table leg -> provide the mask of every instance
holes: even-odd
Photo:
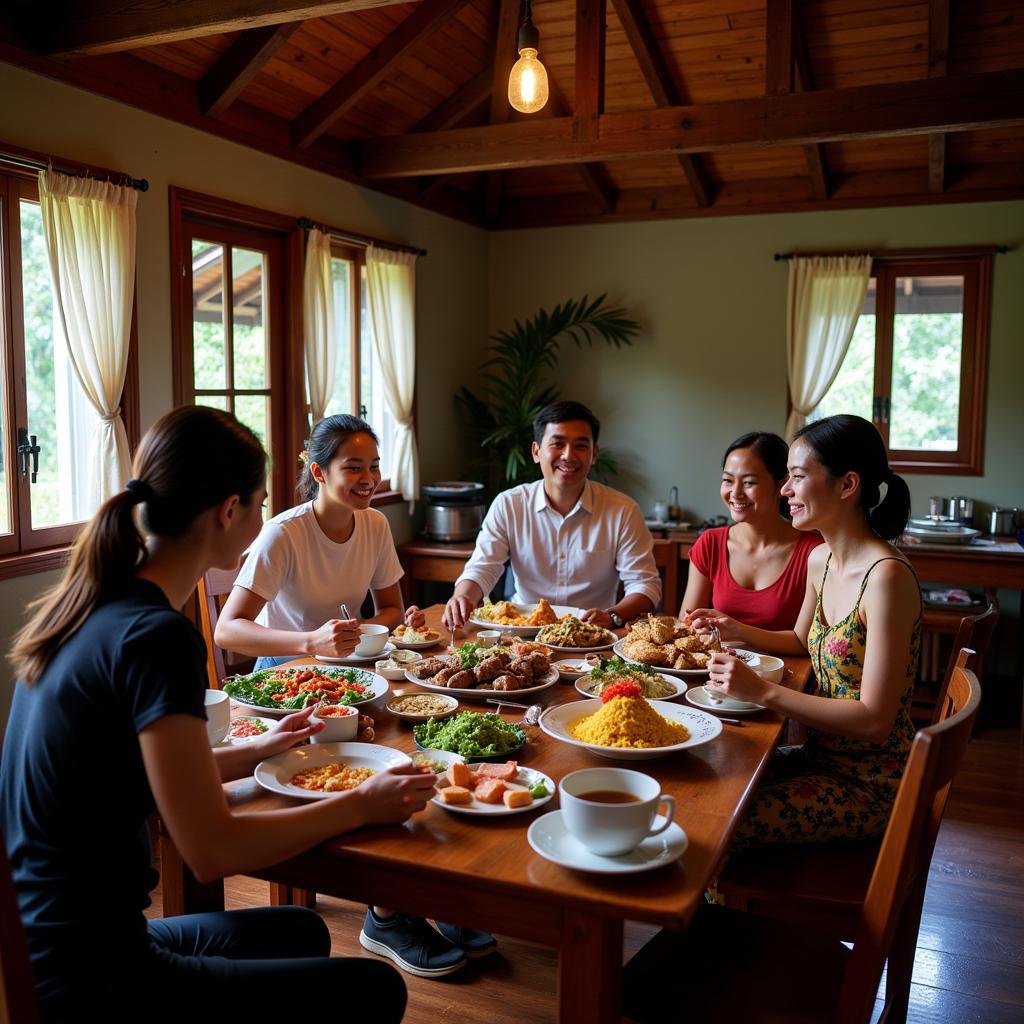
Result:
[[[622,956],[623,924],[622,920],[603,917],[572,909],[563,912],[562,941],[559,953],[558,986],[558,1024],[617,1024],[621,1019]]]
[[[208,884],[198,882],[181,857],[177,849],[169,837],[161,833],[159,839],[161,888],[163,912],[164,917],[177,916],[183,914],[222,911],[224,907],[224,892],[222,879]]]

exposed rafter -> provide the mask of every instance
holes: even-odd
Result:
[[[793,66],[794,0],[766,0],[766,8],[765,91],[766,95],[783,95],[793,92]]]
[[[593,198],[599,210],[604,213],[614,212],[617,200],[617,192],[602,164],[598,163],[581,163],[574,165],[586,190]],[[553,77],[549,77],[549,99],[550,115],[563,118],[571,113],[563,92]]]
[[[794,8],[793,26],[794,90],[798,92],[814,90],[814,85],[806,39],[798,13]],[[814,143],[802,146],[810,178],[812,193],[816,198],[827,199],[829,194],[829,182],[824,150],[821,144]]]
[[[521,7],[520,0],[499,0],[498,28],[496,33],[489,115],[489,124],[504,124],[510,116],[510,105],[508,99],[508,86],[509,76],[518,54],[516,47]],[[487,176],[484,185],[484,222],[493,221],[498,214],[504,189],[504,174],[500,170]]]
[[[947,78],[881,84],[689,106],[603,114],[599,119],[599,136],[591,141],[574,140],[572,119],[560,118],[408,136],[371,139],[355,144],[362,172],[371,179],[636,158],[671,153],[788,145],[1024,125],[1024,68]]]
[[[305,148],[314,142],[363,97],[371,91],[403,61],[413,48],[423,43],[461,9],[469,0],[424,0],[407,18],[344,77],[296,118],[292,127],[292,143],[297,148]]]
[[[653,32],[641,0],[612,0],[620,21],[655,103],[660,107],[680,106],[685,99],[677,87]],[[683,154],[676,157],[699,206],[710,206],[713,200],[713,188],[698,155]]]
[[[38,34],[43,41],[40,51],[51,56],[64,57],[103,54],[180,40],[348,13],[400,3],[404,0],[222,0],[64,0],[56,4],[37,4]]]
[[[575,41],[575,74],[574,137],[580,140],[591,140],[597,138],[599,117],[604,111],[605,40],[606,32],[606,11],[605,0],[576,0]]]
[[[210,117],[219,117],[239,96],[248,84],[287,41],[299,26],[299,21],[276,26],[268,26],[250,30],[240,34],[199,83],[200,106],[203,113]]]
[[[930,0],[929,7],[928,71],[930,77],[943,77],[947,74],[948,60],[950,17],[949,0]],[[928,138],[928,174],[930,192],[939,193],[945,191],[946,165],[946,138],[944,133],[931,133]]]

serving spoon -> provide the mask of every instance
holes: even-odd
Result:
[[[486,703],[497,705],[499,709],[506,707],[521,709],[525,711],[524,718],[520,721],[512,724],[517,725],[536,726],[543,709],[540,704],[535,704],[528,706],[516,703],[512,703],[494,699],[487,699]]]

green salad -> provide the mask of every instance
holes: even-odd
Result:
[[[605,688],[616,682],[627,680],[635,682],[640,686],[644,697],[656,699],[674,695],[677,687],[660,676],[656,669],[648,665],[629,662],[616,656],[611,658],[601,658],[598,664],[589,674],[590,683],[586,687],[587,692],[599,696]]]
[[[455,649],[455,653],[459,656],[462,670],[475,668],[481,660],[481,645],[476,642],[464,642]]]
[[[354,705],[370,699],[374,696],[372,674],[356,669],[323,669],[312,668],[265,669],[246,676],[238,676],[226,681],[223,688],[233,699],[248,705],[294,711],[316,702],[334,705]]]
[[[498,714],[463,711],[454,717],[441,722],[431,719],[426,723],[414,727],[413,731],[416,741],[423,747],[457,753],[468,759],[507,754],[521,746],[525,740],[525,734],[518,728],[505,722]]]

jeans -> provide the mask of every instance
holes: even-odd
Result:
[[[148,922],[152,945],[148,954],[130,965],[114,965],[112,984],[86,1006],[79,1004],[77,1013],[45,1014],[47,1021],[60,1020],[172,1022],[176,1024],[207,1021],[281,1024],[297,1015],[306,1020],[371,1020],[376,1024],[398,1024],[406,1006],[406,989],[400,974],[388,964],[376,960],[330,957],[330,934],[319,915],[304,908],[283,906],[172,917]]]
[[[276,667],[284,663],[295,659],[296,655],[289,655],[280,657],[264,656],[257,657],[253,672]]]

